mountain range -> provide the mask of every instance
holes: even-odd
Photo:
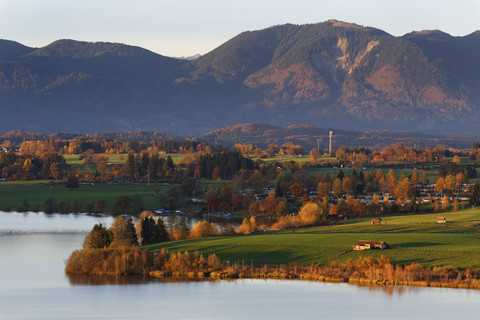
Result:
[[[126,130],[149,130],[193,136],[219,128],[249,122],[262,122],[277,126],[302,124],[351,130],[408,130],[433,133],[478,132],[477,125],[480,118],[480,31],[461,37],[454,37],[437,30],[416,32],[396,37],[378,29],[333,20],[321,23],[304,25],[280,25],[261,30],[243,32],[212,51],[193,60],[165,57],[142,48],[115,43],[93,43],[70,40],[59,40],[41,48],[31,48],[13,41],[0,39],[0,131],[23,130],[45,132],[81,132],[85,133]]]

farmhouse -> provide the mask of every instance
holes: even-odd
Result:
[[[446,223],[446,217],[437,217],[437,223]]]
[[[385,242],[381,241],[370,241],[363,240],[356,242],[353,246],[353,250],[364,250],[381,249],[379,250],[388,249],[389,245]]]
[[[379,224],[377,225],[381,224],[381,220],[382,220],[380,217],[379,219],[375,219],[371,220],[371,224]]]

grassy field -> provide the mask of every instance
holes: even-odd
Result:
[[[155,190],[158,188],[163,195],[171,186],[157,185],[133,184],[126,185],[120,184],[81,184],[78,189],[71,190],[60,184],[51,184],[46,181],[37,181],[33,182],[0,182],[0,208],[10,205],[14,209],[23,204],[25,198],[29,203],[32,208],[42,208],[43,204],[48,198],[53,197],[57,203],[61,201],[69,202],[71,206],[76,199],[84,203],[91,203],[98,199],[104,199],[110,207],[119,196],[126,195],[130,197],[138,195],[142,200],[147,209],[159,208],[162,205],[155,195]]]
[[[40,181],[28,181],[0,182],[0,210],[5,207],[9,206],[14,209],[22,205],[25,199],[30,203],[30,209],[37,207],[41,210],[42,206],[48,198],[53,197],[57,203],[61,201],[69,202],[71,206],[74,201],[78,200],[85,204],[92,203],[96,200],[100,199],[104,199],[110,207],[119,196],[126,195],[130,197],[139,196],[142,200],[146,209],[167,208],[166,200],[167,198],[167,191],[174,185],[152,184],[80,184],[78,189],[71,190],[66,188],[62,182]],[[202,180],[198,182],[203,190],[210,184],[213,184],[217,190],[231,182],[230,180],[215,181],[213,180]],[[160,198],[155,195],[155,190],[159,190]]]
[[[310,162],[310,157],[307,153],[307,155],[279,155],[272,158],[256,158],[252,156],[252,160],[255,161],[258,159],[262,160],[266,163],[272,162],[276,162],[295,161],[300,163],[303,162]],[[332,162],[336,161],[336,157],[321,157],[319,161],[319,163]]]
[[[327,265],[333,260],[342,261],[363,256],[379,257],[384,254],[395,264],[409,264],[413,262],[428,267],[450,265],[459,268],[472,268],[480,270],[480,209],[470,209],[455,213],[429,214],[410,216],[398,216],[385,218],[382,225],[370,225],[370,219],[352,220],[345,224],[299,229],[293,231],[269,232],[248,236],[195,239],[164,243],[150,246],[150,250],[160,250],[164,247],[173,252],[198,251],[204,255],[214,253],[220,257],[231,261],[258,264],[287,264],[295,262],[302,264],[318,264]],[[369,240],[386,241],[392,249],[360,252],[351,250],[353,244],[359,240]],[[448,224],[436,224],[436,216],[446,216]]]
[[[128,158],[128,154],[97,154],[95,155],[108,157],[108,162],[114,164],[124,164]],[[82,160],[80,159],[80,155],[70,155],[66,154],[62,156],[65,158],[67,164],[79,165],[83,165],[84,164]],[[171,156],[175,164],[180,162],[183,158],[185,154],[164,154],[160,156],[166,159],[169,155]]]

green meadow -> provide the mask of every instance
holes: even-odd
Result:
[[[370,219],[352,220],[344,224],[306,228],[276,232],[264,232],[246,236],[193,239],[156,244],[148,247],[151,250],[156,251],[166,248],[172,252],[199,252],[205,255],[213,253],[226,260],[248,264],[284,264],[297,263],[305,265],[314,264],[328,265],[332,261],[343,261],[367,256],[378,257],[383,255],[389,258],[393,263],[402,265],[414,262],[427,267],[450,265],[457,268],[473,268],[480,271],[480,209],[469,209],[454,213],[440,213],[417,215],[395,216],[384,218],[381,225],[370,225]],[[352,245],[359,240],[387,241],[391,248],[386,250],[352,251]],[[446,216],[447,224],[436,223],[438,216]]]
[[[124,164],[128,158],[128,154],[106,154],[100,153],[96,156],[108,157],[108,162],[112,164]],[[80,159],[82,155],[74,155],[64,154],[63,156],[65,159],[67,164],[76,165],[82,165],[83,167],[84,162]],[[160,156],[166,159],[169,156],[171,156],[174,163],[177,164],[187,155],[183,154],[161,154]]]
[[[165,195],[170,186],[166,185],[126,184],[80,184],[79,188],[72,190],[66,188],[64,184],[50,183],[47,181],[37,181],[33,182],[0,182],[0,209],[8,205],[14,209],[23,204],[25,198],[33,209],[37,207],[41,209],[45,201],[51,197],[55,199],[58,204],[60,201],[69,202],[71,206],[77,199],[85,204],[94,202],[95,200],[104,199],[111,208],[118,196],[127,195],[130,197],[139,196],[147,209],[151,209],[160,207],[161,203],[155,194],[157,188],[165,200]]]

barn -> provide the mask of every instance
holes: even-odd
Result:
[[[357,241],[353,246],[353,250],[362,250],[360,251],[369,250],[373,250],[377,249],[381,250],[390,248],[389,247],[389,246],[386,242],[382,241],[374,241],[360,240],[362,241]]]

